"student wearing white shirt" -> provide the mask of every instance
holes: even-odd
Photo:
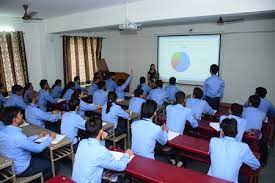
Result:
[[[237,183],[238,181],[238,176],[241,165],[244,163],[254,170],[258,169],[261,165],[254,155],[247,144],[242,142],[238,142],[235,138],[237,134],[237,120],[227,118],[222,121],[221,126],[221,138],[216,138],[218,137],[211,138],[209,146],[209,151],[210,155],[211,163],[208,173],[209,175]]]
[[[246,130],[247,120],[242,118],[241,116],[243,112],[243,106],[236,103],[232,103],[230,111],[231,111],[231,114],[227,116],[225,115],[221,116],[220,118],[220,122],[224,120],[222,119],[228,118],[232,118],[236,120],[237,122],[237,131],[236,140],[241,142],[243,137],[243,135]]]
[[[132,149],[135,154],[152,159],[155,159],[155,154],[154,152],[156,145],[157,142],[162,145],[166,144],[166,143],[168,139],[168,129],[165,125],[161,127],[155,124],[154,125],[153,118],[156,116],[157,112],[157,105],[155,101],[151,100],[147,100],[146,102],[142,104],[141,119],[142,120],[134,121],[132,124]]]
[[[145,98],[144,100],[146,94],[144,92],[142,89],[136,89],[134,92],[135,97],[132,97],[130,100],[129,105],[129,109],[130,111],[135,113],[140,114],[141,110],[141,107],[144,102],[146,102]]]
[[[191,109],[188,108],[183,106],[185,99],[185,93],[181,91],[180,91],[176,93],[176,100],[175,104],[168,105],[166,108],[167,119],[166,123],[169,130],[182,134],[183,134],[185,126],[186,121],[188,121],[193,128],[197,128],[198,124],[198,122],[195,118],[193,114]]]
[[[187,99],[186,103],[186,107],[192,109],[192,112],[195,116],[195,118],[200,120],[202,116],[203,113],[211,115],[214,114],[214,111],[210,105],[204,100],[202,100],[203,94],[203,90],[201,88],[195,87],[193,91],[193,98],[191,98]]]
[[[109,150],[105,146],[100,143],[100,141],[106,139],[107,133],[103,131],[102,126],[102,121],[99,119],[89,119],[86,124],[86,129],[89,134],[89,139],[83,139],[79,144],[75,157],[72,174],[72,180],[78,183],[101,183],[102,178],[103,170],[106,169],[117,171],[121,171],[125,170],[130,158],[133,154],[131,150],[127,150],[124,154],[120,160],[116,160]]]

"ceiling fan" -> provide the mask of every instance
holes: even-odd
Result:
[[[33,17],[39,13],[37,11],[33,11],[29,13],[27,11],[29,6],[27,4],[23,4],[22,6],[24,10],[24,14],[23,17],[19,17],[22,18],[24,20],[44,20],[40,18],[37,18]]]
[[[230,23],[239,22],[245,20],[242,18],[227,20],[225,20],[221,17],[220,16],[216,23],[219,25],[222,25],[226,23]]]

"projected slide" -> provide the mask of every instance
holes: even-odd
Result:
[[[164,81],[168,81],[171,76],[177,77],[178,83],[189,84],[202,84],[206,78],[210,76],[209,69],[210,65],[219,63],[220,41],[220,35],[196,35],[192,36],[163,36],[159,37],[158,42],[158,69],[160,76]]]

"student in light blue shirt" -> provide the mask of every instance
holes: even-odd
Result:
[[[79,129],[85,130],[85,124],[86,122],[77,112],[79,108],[80,102],[81,101],[77,98],[73,98],[72,100],[68,101],[68,104],[69,112],[65,112],[62,117],[61,128],[60,126],[61,134],[65,135],[72,140],[73,146],[75,151],[76,151],[79,141],[78,137],[78,133]]]
[[[100,81],[98,84],[98,90],[96,91],[95,92],[93,96],[93,103],[97,105],[101,105],[101,106],[106,103],[107,99],[107,97],[108,93],[105,90],[105,83],[104,81]]]
[[[82,88],[80,85],[80,77],[79,76],[75,76],[74,79],[74,89],[80,91],[78,92],[85,91],[85,88]]]
[[[53,104],[56,103],[57,103],[57,99],[55,99],[50,95],[49,90],[49,86],[47,80],[44,79],[40,81],[40,85],[41,89],[39,93],[39,97],[38,104],[40,109],[44,111],[47,111],[47,104],[48,102]]]
[[[153,123],[153,118],[156,116],[157,106],[156,102],[152,100],[147,100],[146,102],[142,104],[141,120],[135,121],[132,124],[132,149],[135,154],[152,159],[155,159],[154,152],[155,147],[157,142],[162,145],[166,144],[166,143],[168,139],[168,129],[165,125],[161,127]]]
[[[20,107],[21,109],[25,109],[27,105],[26,104],[24,101],[23,96],[22,98],[23,92],[23,87],[19,85],[15,84],[17,85],[12,86],[12,93],[8,99],[6,103],[6,106],[11,106]]]
[[[212,66],[211,64],[210,70],[211,76],[207,79],[205,80],[204,85],[204,89],[205,99],[214,110],[218,110],[220,101],[222,99],[224,91],[224,85],[225,87],[224,81],[217,76],[217,74],[219,70],[219,66],[215,64],[213,64]]]
[[[44,132],[41,132],[40,135],[36,135],[28,137],[23,133],[21,128],[18,127],[23,124],[23,120],[22,115],[20,111],[17,107],[8,107],[4,109],[1,115],[1,118],[4,122],[6,126],[0,131],[0,154],[14,161],[14,165],[15,171],[16,176],[30,176],[42,172],[45,180],[51,176],[51,165],[50,161],[39,156],[32,157],[32,153],[40,153],[50,145],[51,141],[55,139],[55,134],[53,133],[44,141],[38,144],[33,141],[48,134]]]
[[[62,81],[59,79],[57,79],[52,87],[51,96],[54,98],[61,98],[62,94],[62,90],[63,90],[61,86],[62,86]]]
[[[86,129],[90,137],[87,139],[83,139],[79,144],[75,157],[72,174],[72,180],[78,183],[101,183],[103,171],[106,169],[116,171],[121,171],[125,170],[130,158],[133,154],[131,150],[127,150],[119,160],[116,160],[112,154],[105,146],[100,143],[100,141],[106,139],[107,133],[103,131],[102,126],[102,121],[99,119],[91,120],[93,119],[87,121],[86,125]]]
[[[175,100],[175,94],[179,91],[181,91],[175,86],[176,82],[176,78],[175,77],[171,77],[169,80],[169,86],[166,87],[165,90],[168,94],[168,100],[173,101]]]
[[[63,98],[67,100],[67,101],[71,100],[71,96],[72,96],[75,90],[79,91],[80,93],[80,91],[76,89],[75,88],[75,83],[73,82],[69,82],[63,90],[62,93]]]
[[[53,122],[57,122],[60,118],[61,120],[61,115],[60,113],[52,114],[50,112],[46,112],[40,109],[37,105],[38,97],[38,93],[34,91],[30,92],[29,92],[27,96],[29,105],[26,107],[25,111],[25,115],[26,121],[30,123],[38,126],[42,128],[45,128],[45,126],[44,122],[46,121]]]
[[[2,106],[2,109],[5,105],[7,100],[8,99],[4,97],[2,93],[5,92],[4,86],[1,82],[0,85],[0,111]]]
[[[164,101],[164,100],[168,98],[168,94],[167,91],[166,91],[161,87],[163,87],[163,83],[162,80],[157,80],[156,83],[157,88],[154,89],[150,91],[148,98],[149,99],[153,100],[159,105],[163,105]]]
[[[259,96],[261,100],[259,107],[259,109],[266,113],[268,117],[269,116],[275,116],[275,108],[271,102],[265,98],[267,93],[267,90],[265,88],[261,87],[257,87],[255,93],[255,94]]]
[[[140,114],[141,110],[141,107],[144,102],[146,102],[145,98],[144,100],[146,94],[144,92],[142,89],[136,89],[134,92],[135,97],[132,97],[130,100],[129,105],[129,109],[130,111],[135,113]]]
[[[115,75],[112,71],[111,73],[107,73],[106,76],[107,79],[105,80],[106,86],[106,90],[109,91],[115,91],[115,90],[117,87],[117,85],[115,81],[114,82],[115,78]]]
[[[129,113],[123,110],[120,106],[115,103],[117,99],[117,96],[115,92],[109,92],[107,102],[103,105],[102,110],[102,120],[105,122],[109,122],[114,124],[114,129],[115,127],[116,134],[120,134],[126,132],[127,130],[120,127],[117,128],[118,122],[118,118],[120,117],[124,119],[128,119],[129,117]]]
[[[246,143],[235,141],[235,137],[237,133],[237,122],[234,118],[230,119],[227,118],[222,121],[221,126],[221,134],[222,138],[215,137],[210,140],[209,149],[210,157],[211,161],[211,165],[208,172],[208,175],[223,179],[231,182],[238,183],[238,178],[239,170],[243,163],[247,165],[252,169],[255,170],[259,168],[260,164]]]
[[[131,75],[129,76],[125,82],[122,79],[118,81],[118,84],[116,89],[115,90],[115,91],[117,95],[118,99],[125,99],[125,95],[124,91],[129,84],[133,78],[132,73],[133,75],[133,71],[131,71]]]
[[[99,90],[98,89],[98,87],[97,83],[101,81],[100,80],[98,77],[94,77],[93,79],[93,83],[92,84],[89,88],[88,90],[88,94],[89,96],[93,96],[95,91]]]
[[[87,103],[80,98],[79,95],[79,91],[75,90],[71,97],[71,100],[75,99],[79,99],[80,101],[79,107],[77,113],[82,117],[86,116],[85,115],[85,111],[96,111],[99,107],[100,106],[95,106],[97,105]]]
[[[253,95],[248,98],[249,103],[249,107],[245,108],[244,109],[242,116],[242,118],[246,119],[247,121],[246,131],[250,131],[253,129],[261,130],[263,122],[264,122],[266,118],[266,114],[262,111],[259,109],[260,101],[261,101],[259,96],[255,95]]]
[[[237,134],[235,138],[236,140],[241,142],[243,137],[244,132],[246,131],[247,121],[246,119],[241,118],[241,116],[243,112],[243,106],[236,103],[233,103],[231,106],[231,114],[227,116],[224,115],[220,117],[220,122],[227,118],[231,119],[232,118],[236,120],[237,122]]]
[[[28,93],[29,93],[33,91],[34,91],[33,88],[32,83],[27,83],[24,88],[23,97],[25,102],[28,103],[28,97],[27,99]]]
[[[186,121],[188,121],[193,128],[197,128],[198,124],[198,122],[195,118],[193,114],[191,109],[188,108],[183,106],[185,101],[185,93],[181,91],[177,92],[175,97],[176,101],[175,104],[168,105],[166,108],[167,119],[166,124],[169,129],[170,130],[178,133],[183,134],[185,126]]]
[[[151,90],[151,89],[146,83],[146,79],[143,75],[141,78],[140,76],[140,83],[137,88],[138,89],[142,89],[146,94],[147,96]]]
[[[204,100],[202,100],[203,94],[203,92],[201,88],[195,87],[193,91],[193,98],[191,98],[187,99],[186,103],[186,107],[187,107],[191,109],[193,114],[194,114],[196,119],[200,120],[203,113],[211,115],[214,114],[214,111],[210,105]]]

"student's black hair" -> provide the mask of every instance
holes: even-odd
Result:
[[[203,96],[203,90],[201,88],[197,87],[195,87],[193,91],[193,94],[194,98],[199,99],[201,99]]]
[[[97,136],[102,128],[102,120],[99,118],[89,118],[86,123],[85,126],[87,133],[88,131],[89,137],[94,138]]]
[[[74,82],[76,82],[81,79],[80,78],[79,76],[75,76],[74,78]]]
[[[176,100],[175,104],[183,104],[185,100],[185,93],[181,91],[178,91],[175,95]]]
[[[231,106],[231,111],[233,115],[241,117],[240,116],[242,115],[243,111],[243,106],[236,103],[233,103]]]
[[[125,80],[123,79],[119,79],[117,85],[120,86],[124,84]]]
[[[117,96],[115,92],[111,91],[108,93],[107,102],[106,114],[107,112],[108,114],[112,105],[112,103],[116,102],[117,98]]]
[[[215,64],[213,64],[210,66],[210,70],[212,74],[217,74],[219,71],[219,66]]]
[[[223,131],[225,136],[231,137],[235,138],[238,132],[237,127],[237,121],[233,118],[229,119],[231,118],[226,118],[221,122],[220,126]]]
[[[24,96],[27,90],[29,90],[32,85],[32,83],[27,83],[24,88],[23,95]]]
[[[157,109],[157,103],[155,101],[151,100],[148,100],[142,104],[141,111],[141,118],[151,118],[153,116]]]
[[[32,91],[27,94],[27,99],[28,103],[32,103],[33,98],[38,97],[38,93],[36,91]]]
[[[57,79],[52,87],[53,90],[54,88],[54,87],[62,83],[63,82],[59,79]]]
[[[105,86],[105,81],[100,81],[97,83],[98,89],[103,89]]]
[[[175,85],[176,83],[176,78],[174,77],[170,77],[169,82],[170,85]]]
[[[140,76],[140,84],[142,84],[146,83],[146,79],[143,75],[141,78]]]
[[[158,80],[156,81],[156,85],[158,88],[162,88],[163,87],[163,83],[162,80]]]
[[[9,107],[4,108],[0,115],[0,120],[4,122],[5,125],[11,125],[14,118],[16,118],[19,112],[21,112],[20,108],[18,107],[13,106],[9,106]]]
[[[111,76],[111,74],[112,73],[108,72],[104,74],[103,79],[106,80],[110,78]]]
[[[69,82],[64,88],[62,91],[62,94],[61,92],[62,97],[63,97],[67,90],[70,89],[74,89],[75,85],[75,83],[73,82]]]
[[[69,110],[71,111],[75,111],[76,109],[80,104],[80,99],[76,98],[72,98],[74,99],[69,100],[68,105]]]
[[[255,94],[262,98],[266,98],[265,97],[267,93],[267,92],[266,88],[262,87],[257,87],[255,91]]]
[[[253,107],[258,108],[260,104],[261,99],[260,98],[260,97],[256,95],[251,95],[253,96],[250,96],[248,100],[249,102],[252,106]]]
[[[46,84],[48,84],[48,81],[46,79],[42,79],[41,81],[40,79],[40,85],[41,89],[44,89]]]
[[[137,89],[134,91],[134,95],[135,97],[139,97],[145,92],[141,89]]]
[[[24,88],[20,85],[16,84],[12,86],[12,93],[15,94],[18,92],[22,91],[23,89]]]
[[[4,86],[1,82],[0,84],[0,88],[2,88]]]
[[[71,95],[71,99],[79,99],[80,92],[78,90],[74,90],[73,94]]]

